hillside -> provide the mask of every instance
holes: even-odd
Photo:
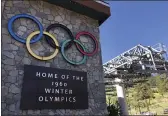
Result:
[[[127,105],[128,106],[129,114],[132,115],[139,114],[143,112],[149,112],[154,113],[158,115],[163,115],[165,109],[168,109],[168,80],[166,76],[167,75],[160,75],[153,77],[149,78],[147,82],[143,83],[138,83],[138,84],[131,87],[129,87],[125,88]],[[115,104],[117,100],[117,95],[114,87],[113,91],[109,92],[106,93],[107,104],[109,105],[109,101],[110,99],[110,104]]]

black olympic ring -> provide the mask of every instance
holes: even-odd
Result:
[[[61,24],[57,23],[49,25],[46,29],[46,32],[48,32],[52,29],[58,27],[62,28],[63,29],[67,32],[70,37],[71,41],[72,40],[69,44],[65,46],[65,50],[66,50],[72,46],[72,43],[74,39],[74,37],[71,31],[65,26]],[[61,50],[61,47],[55,45],[54,41],[48,36],[45,36],[47,43],[53,47],[53,48]]]

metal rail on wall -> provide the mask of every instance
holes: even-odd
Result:
[[[109,7],[110,6],[108,2],[103,0],[93,0],[99,3]]]

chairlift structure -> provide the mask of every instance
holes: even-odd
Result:
[[[132,84],[140,82],[142,82],[142,78],[146,79],[145,78],[153,75],[154,74],[160,74],[164,73],[168,74],[168,51],[165,45],[160,43],[157,44],[153,46],[144,46],[140,44],[130,49],[116,57],[107,62],[103,64],[103,67],[105,79],[105,85],[108,86],[115,86],[117,91],[118,100],[121,107],[121,110],[124,115],[128,115],[128,111],[126,106],[125,95],[123,87],[124,84]],[[135,79],[137,81],[132,81]]]

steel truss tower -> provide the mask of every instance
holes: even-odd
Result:
[[[144,46],[140,44],[132,48],[116,57],[112,59],[104,64],[103,63],[104,74],[105,72],[105,77],[109,75],[122,74],[127,74],[136,73],[134,74],[143,73],[162,73],[167,72],[168,68],[168,59],[167,50],[166,46],[160,43],[159,43],[154,46]]]
[[[144,46],[140,44],[132,48],[116,57],[112,59],[104,64],[103,63],[103,67],[105,78],[105,82],[106,88],[110,88],[113,86],[115,86],[117,91],[118,100],[121,107],[121,111],[123,114],[124,115],[128,115],[127,105],[125,99],[124,85],[126,85],[140,82],[145,81],[146,77],[148,77],[154,74],[160,74],[164,73],[168,74],[168,51],[165,45],[159,43],[154,46]],[[110,90],[106,90],[108,93],[108,91],[112,91],[112,89]]]

